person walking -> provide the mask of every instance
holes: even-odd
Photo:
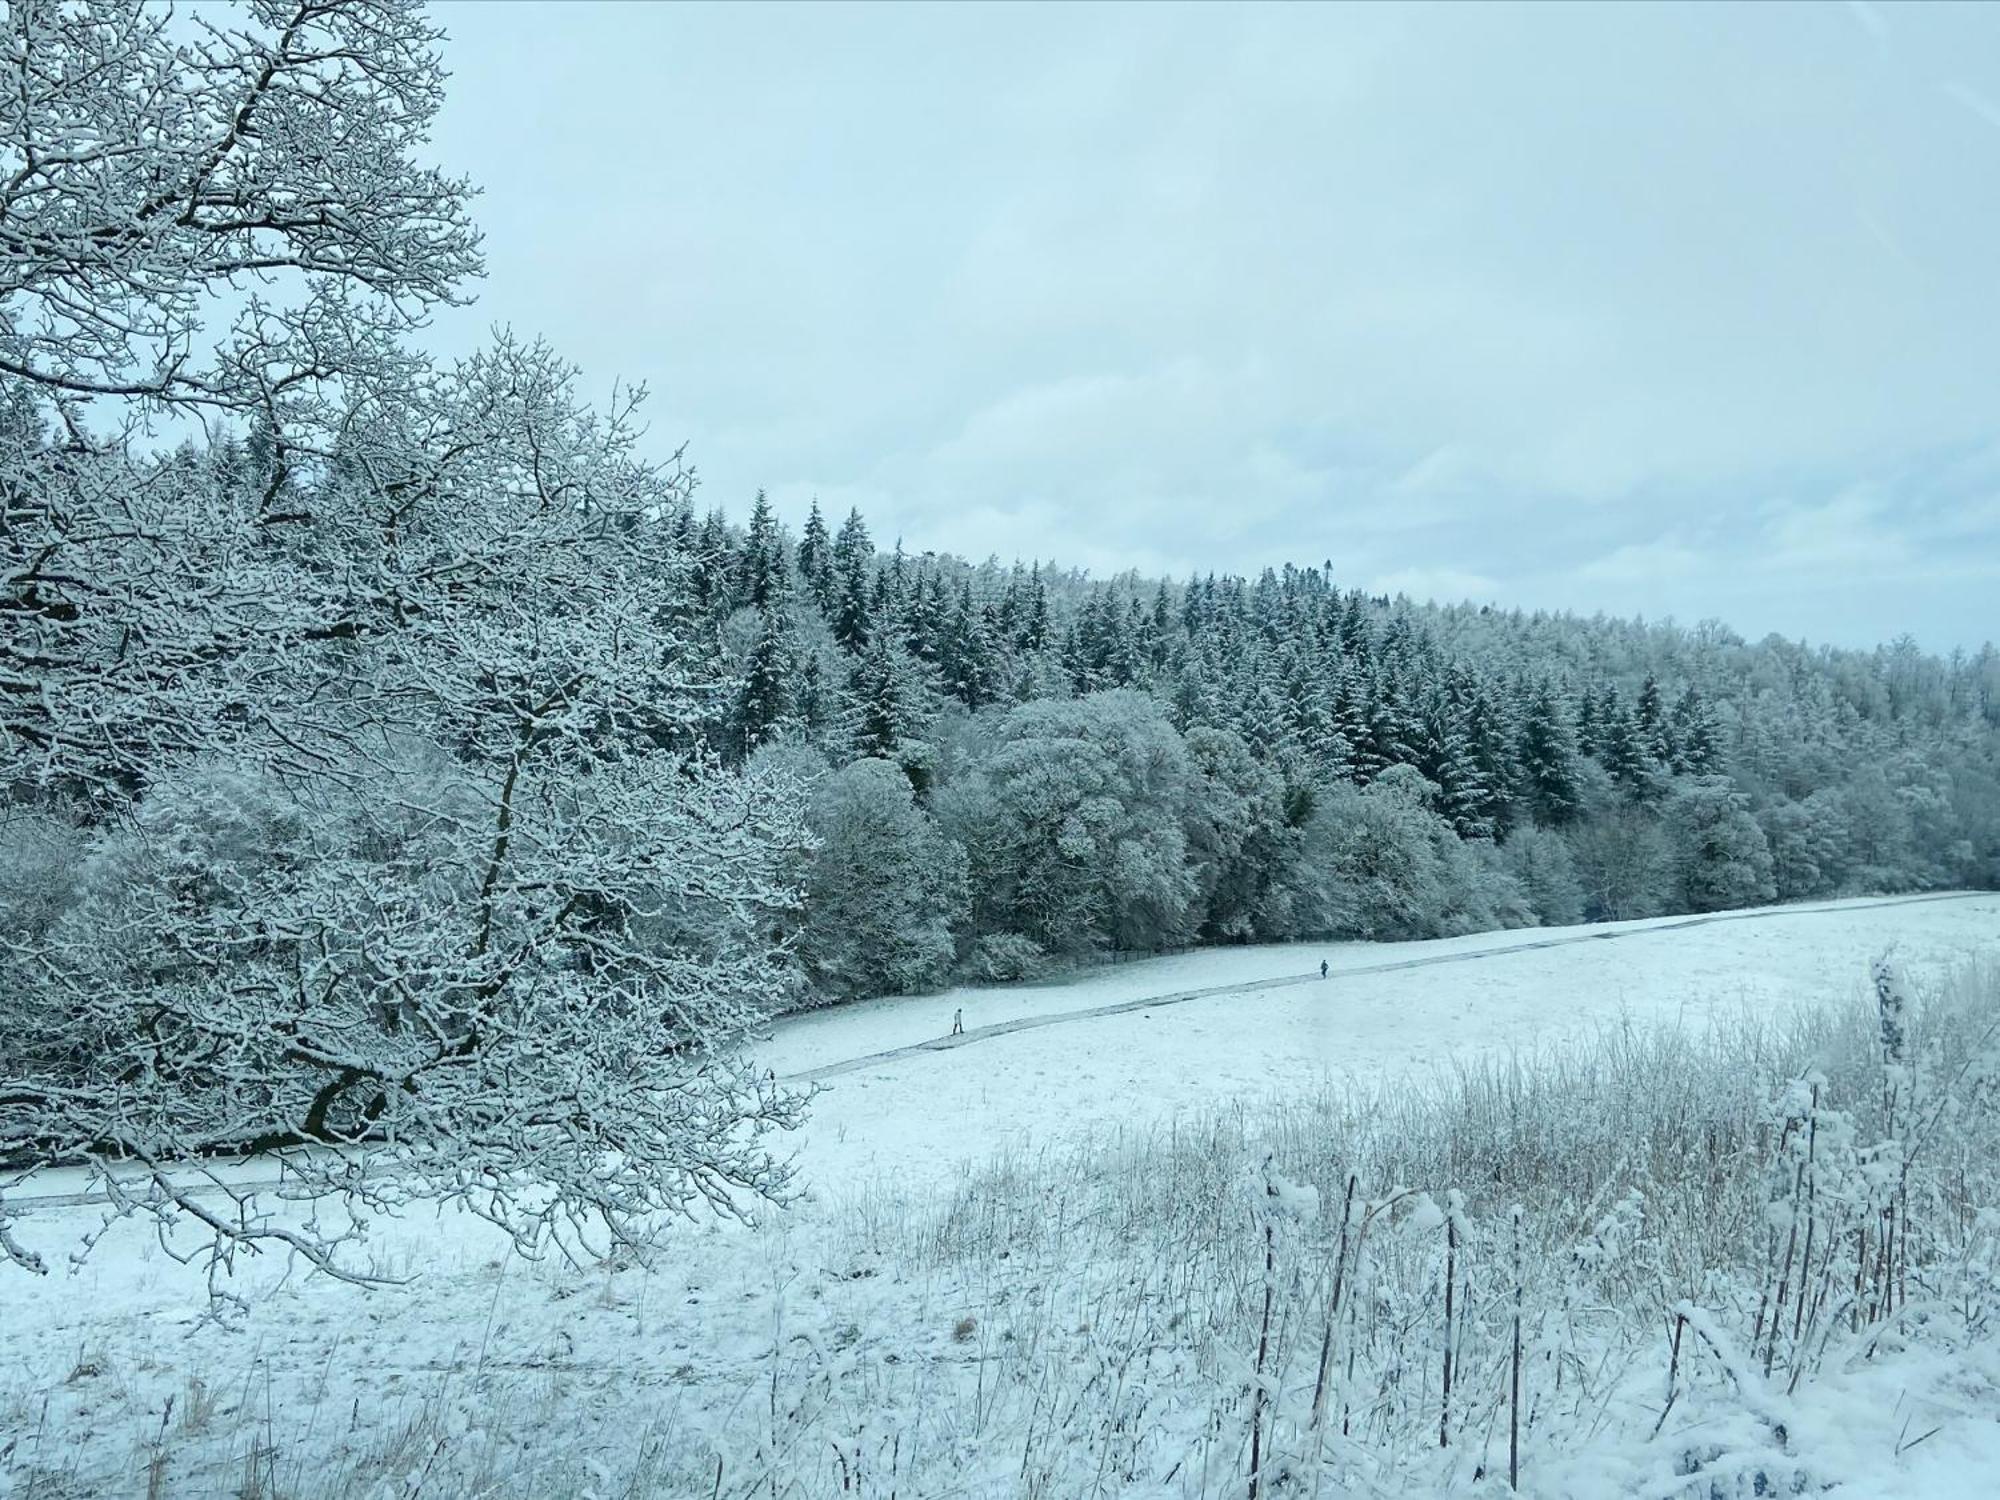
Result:
[[[1323,959],[1319,966],[1320,976],[1323,980],[1327,978],[1329,973],[1329,962]]]

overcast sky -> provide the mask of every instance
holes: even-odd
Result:
[[[2000,636],[2000,6],[1797,5],[1553,8],[600,7],[446,4],[452,86],[436,154],[481,184],[490,273],[478,310],[440,330],[449,345],[496,321],[548,335],[604,391],[615,375],[647,381],[659,444],[688,439],[708,500],[740,518],[760,485],[795,522],[815,494],[831,514],[859,505],[882,543],[1170,574],[1332,560],[1337,581],[1423,597],[1728,621],[1740,629],[1861,645],[1909,631],[1933,649]]]

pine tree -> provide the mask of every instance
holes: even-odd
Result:
[[[1672,769],[1678,773],[1699,776],[1711,774],[1719,767],[1719,746],[1714,723],[1696,687],[1690,684],[1679,697],[1672,712]]]
[[[878,621],[900,620],[908,606],[911,590],[912,574],[902,541],[898,538],[888,565],[877,571],[874,601]]]
[[[1346,774],[1346,746],[1335,733],[1333,704],[1326,677],[1313,669],[1309,654],[1288,645],[1280,655],[1289,734],[1315,768],[1329,776]],[[1336,761],[1341,765],[1337,773],[1333,767]]]
[[[1635,706],[1634,725],[1641,753],[1665,767],[1671,763],[1673,756],[1661,691],[1656,677],[1649,673],[1645,679]]]
[[[975,608],[970,580],[962,581],[958,600],[943,634],[939,665],[943,689],[975,711],[998,697],[998,666],[993,615],[989,609]]]
[[[851,652],[861,652],[868,646],[871,637],[873,614],[870,602],[870,574],[873,567],[874,552],[865,523],[857,510],[852,510],[833,545],[833,560],[838,577],[833,627],[836,642]]]
[[[244,444],[241,476],[244,496],[261,512],[270,510],[286,486],[292,473],[286,450],[269,418],[261,416],[251,424]]]
[[[1386,641],[1384,663],[1371,682],[1370,720],[1375,749],[1385,765],[1415,765],[1418,759],[1417,744],[1422,734],[1416,711],[1406,641],[1391,652]]]
[[[1340,615],[1339,630],[1340,649],[1343,657],[1365,663],[1373,657],[1375,645],[1363,595],[1357,590],[1349,593]]]
[[[871,569],[876,555],[868,528],[858,509],[851,509],[832,545],[831,560],[836,574],[844,577],[859,566],[859,570],[865,573]]]
[[[717,617],[728,614],[734,608],[735,594],[731,565],[731,550],[726,520],[720,510],[711,510],[706,517],[697,536],[691,581],[697,601],[708,612]]]
[[[1348,747],[1351,765],[1350,775],[1357,784],[1365,785],[1389,763],[1378,750],[1372,702],[1372,687],[1366,670],[1357,658],[1343,657],[1334,694],[1334,731]]]
[[[1135,686],[1146,684],[1151,678],[1150,668],[1153,655],[1150,618],[1135,595],[1128,600],[1117,652],[1110,663],[1116,685]]]
[[[1185,641],[1172,663],[1171,676],[1174,684],[1169,713],[1176,727],[1184,731],[1196,727],[1222,727],[1223,719],[1220,685],[1222,674],[1212,654],[1213,649],[1200,635]]]
[[[837,579],[832,543],[816,497],[813,502],[796,551],[797,570],[807,592],[822,613],[828,615],[833,613]]]
[[[1614,781],[1636,801],[1650,800],[1660,789],[1656,766],[1642,744],[1634,717],[1624,710],[1613,687],[1607,687],[1599,705],[1598,716],[1599,760]]]
[[[1559,827],[1574,818],[1579,808],[1578,748],[1565,706],[1547,679],[1540,680],[1535,687],[1521,722],[1518,755],[1523,798],[1537,824]]]
[[[911,653],[928,665],[937,666],[941,656],[946,619],[942,579],[934,569],[926,564],[917,570],[901,615],[903,634]]]
[[[1151,612],[1150,627],[1147,643],[1149,660],[1155,671],[1165,666],[1171,649],[1175,613],[1167,584],[1163,580],[1157,588]]]
[[[1023,608],[1023,571],[1017,560],[1012,569],[995,611],[996,620],[1002,639],[1011,646],[1019,644],[1018,628]]]
[[[814,653],[807,653],[799,665],[797,690],[794,696],[794,710],[800,729],[807,739],[815,743],[821,743],[833,715],[819,657]]]
[[[742,603],[761,610],[769,610],[781,604],[788,593],[789,577],[786,562],[786,552],[781,531],[765,492],[761,488],[756,494],[736,570],[737,598]]]
[[[1275,643],[1284,637],[1281,593],[1275,572],[1266,566],[1251,591],[1249,617],[1251,625],[1270,643]]]
[[[1443,684],[1434,680],[1424,688],[1416,711],[1415,767],[1440,788],[1440,811],[1463,839],[1490,838],[1494,826],[1487,811],[1491,792],[1472,752],[1461,706]]]
[[[1597,701],[1587,685],[1579,696],[1575,718],[1575,737],[1578,754],[1594,758],[1600,754],[1599,714]]]
[[[922,688],[911,668],[911,659],[891,629],[878,629],[850,672],[848,686],[851,708],[850,750],[857,757],[894,758],[897,748],[920,731],[923,719]]]
[[[1046,589],[1037,562],[1031,570],[1017,644],[1026,652],[1042,652],[1050,643],[1050,614]]]
[[[763,609],[760,630],[746,665],[744,682],[736,703],[736,737],[741,753],[747,755],[761,745],[781,736],[786,727],[795,722],[793,684],[797,667],[789,624],[780,610]]]
[[[1213,618],[1214,579],[1212,573],[1205,581],[1191,574],[1182,596],[1181,619],[1183,633],[1191,638],[1201,635]]]
[[[1462,667],[1453,669],[1452,691],[1460,706],[1473,761],[1482,779],[1485,795],[1478,814],[1489,822],[1496,836],[1504,836],[1515,819],[1512,790],[1517,780],[1515,757],[1515,726],[1500,696]]]
[[[1089,658],[1089,650],[1081,623],[1073,620],[1062,632],[1054,657],[1058,661],[1071,692],[1086,693],[1093,690],[1094,673]]]
[[[1255,755],[1267,761],[1294,755],[1302,748],[1293,731],[1285,691],[1274,654],[1260,647],[1246,661],[1240,679],[1241,696],[1235,727]]]

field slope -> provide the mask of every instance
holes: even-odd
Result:
[[[1232,1380],[1170,1324],[1117,1332],[1099,1320],[1156,1308],[1112,1228],[1063,1248],[1093,1192],[1132,1193],[1061,1164],[1068,1147],[1234,1106],[1307,1097],[1332,1078],[1376,1083],[1501,1053],[1531,1053],[1603,1026],[1686,1027],[1853,998],[1872,955],[1889,948],[1919,977],[2000,953],[2000,895],[1834,904],[1566,931],[1518,931],[1418,944],[1219,949],[1101,969],[1060,981],[874,1002],[786,1019],[761,1044],[769,1068],[822,1086],[800,1148],[804,1202],[756,1232],[701,1224],[674,1231],[660,1263],[519,1261],[476,1219],[431,1217],[376,1225],[376,1267],[409,1283],[365,1293],[266,1260],[241,1269],[251,1311],[228,1327],[204,1322],[201,1281],[134,1225],[117,1225],[74,1273],[0,1281],[7,1364],[0,1376],[0,1493],[27,1496],[801,1495],[839,1492],[845,1464],[893,1465],[904,1494],[1016,1495],[1027,1459],[1099,1472],[1133,1432],[1153,1451],[1205,1455],[1164,1489],[1105,1482],[1096,1493],[1236,1494],[1241,1469]],[[1955,1413],[1959,1373],[1928,1374],[1918,1426],[1943,1432],[1905,1457],[1871,1426],[1853,1458],[1938,1495],[2000,1453],[2000,1430]],[[1145,1354],[1155,1425],[1051,1432],[1034,1371],[1069,1371],[1082,1413],[1131,1396],[1091,1394],[1122,1338]],[[51,1200],[21,1227],[52,1246],[97,1225],[97,1207]],[[1827,1431],[1886,1390],[1834,1387]],[[1059,1241],[1018,1247],[990,1225],[1052,1223]],[[1560,1483],[1556,1454],[1536,1451],[1536,1483]],[[1011,1161],[996,1178],[967,1177],[1002,1155]],[[1656,1398],[1644,1381],[1619,1409]]]

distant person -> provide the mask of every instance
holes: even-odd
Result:
[[[1319,966],[1320,976],[1323,980],[1327,978],[1329,973],[1329,962],[1323,959],[1322,960]]]
[[[964,1030],[962,1020],[963,1013],[961,1008],[956,1010],[955,1009],[951,1035],[962,1035]]]

